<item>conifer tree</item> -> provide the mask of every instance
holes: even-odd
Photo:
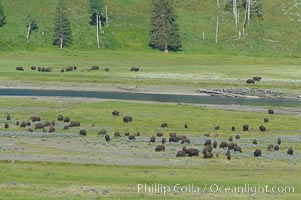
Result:
[[[1,2],[1,0],[0,1],[0,27],[4,26],[6,24],[5,20],[7,18],[5,17]]]
[[[180,50],[182,46],[179,34],[179,29],[178,25],[176,21],[177,16],[174,10],[171,0],[152,0],[152,13],[151,20],[150,41],[149,45],[153,48],[163,50],[166,52],[170,51],[176,51]]]
[[[69,45],[70,44],[72,35],[71,30],[70,24],[67,17],[67,8],[65,4],[64,0],[58,0],[58,3],[56,9],[56,16],[54,28],[54,36],[53,45],[57,45],[61,48],[65,48],[64,47]]]

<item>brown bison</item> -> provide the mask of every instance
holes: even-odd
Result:
[[[95,70],[99,70],[99,66],[93,66],[89,69],[92,71]]]
[[[136,136],[140,136],[141,135],[139,131],[138,133],[137,131]]]
[[[232,142],[228,144],[228,150],[234,150],[234,148],[238,145],[236,143],[232,143]]]
[[[238,152],[242,153],[242,150],[240,146],[235,146],[234,148],[234,152]]]
[[[252,79],[247,79],[246,82],[248,84],[254,84],[256,82]]]
[[[36,70],[38,68],[35,66],[31,66],[31,70]]]
[[[102,128],[98,133],[98,135],[106,135],[106,129]]]
[[[213,153],[208,151],[207,151],[203,153],[203,157],[204,159],[208,159],[213,157]]]
[[[254,81],[260,81],[262,78],[263,77],[255,76],[252,78]]]
[[[223,141],[222,141],[219,146],[220,148],[224,148],[228,147],[228,146],[227,142]]]
[[[80,122],[71,122],[69,126],[70,127],[80,127]]]
[[[254,157],[258,157],[261,156],[261,150],[260,149],[256,149],[254,152]]]
[[[259,125],[259,129],[261,132],[265,132],[266,131],[266,127],[262,125],[260,127]]]
[[[25,121],[22,121],[20,125],[21,128],[25,128],[27,124]]]
[[[186,137],[181,139],[181,144],[188,143],[186,144],[190,144],[190,139]]]
[[[30,116],[30,119],[32,122],[41,121],[41,118],[36,116],[32,116],[31,118]]]
[[[282,141],[281,142],[281,138],[278,138],[277,140],[277,144],[280,145]]]
[[[166,143],[166,138],[162,138],[161,143],[164,144]]]
[[[117,111],[113,111],[112,114],[114,116],[119,116],[119,112]]]
[[[130,135],[128,138],[130,139],[128,140],[136,140],[136,139],[134,135]]]
[[[269,118],[264,118],[264,122],[267,123],[269,122]]]
[[[235,136],[236,140],[240,139],[240,135],[238,134]]]
[[[120,132],[114,132],[114,137],[121,137],[121,136]]]
[[[231,160],[231,153],[229,149],[226,153],[227,159],[230,160]]]
[[[64,119],[63,115],[59,114],[61,115],[58,115],[58,121],[63,121]]]
[[[123,119],[124,124],[125,123],[132,122],[132,120],[133,120],[131,116],[125,116]]]
[[[185,157],[186,155],[187,154],[183,151],[177,151],[176,157]]]
[[[186,130],[188,127],[188,126],[185,122],[184,127]]]
[[[249,130],[249,126],[250,125],[246,124],[244,125],[243,126],[243,131],[248,131]]]
[[[35,126],[35,130],[38,129],[44,129],[44,124],[40,123],[36,123]]]
[[[131,66],[130,71],[138,72],[140,69],[137,67],[132,67]]]
[[[86,136],[87,134],[86,130],[80,130],[80,134],[79,132],[80,136]]]
[[[257,145],[258,144],[257,139],[253,139],[253,144]]]
[[[110,68],[109,67],[105,67],[104,70],[105,72],[109,72],[110,70]]]
[[[9,125],[6,121],[5,123],[5,129],[8,129],[9,127]]]
[[[235,126],[232,126],[231,130],[234,131],[235,131]]]
[[[268,114],[274,114],[274,110],[273,109],[269,109],[268,112]]]
[[[28,132],[32,132],[35,131],[31,128],[28,128],[27,130]]]
[[[63,130],[65,130],[69,129],[69,125],[65,125],[63,128]]]
[[[292,155],[293,155],[293,151],[294,152],[292,147],[289,147],[287,151],[287,154]]]
[[[69,117],[65,117],[64,120],[65,123],[69,123],[70,122],[70,118]]]
[[[207,139],[204,144],[204,146],[211,145],[211,140],[209,139]]]
[[[177,137],[176,133],[170,133],[169,142],[179,142],[179,138]]]
[[[24,68],[20,66],[17,66],[16,69],[18,71],[24,71]]]
[[[280,148],[279,145],[275,145],[274,147],[274,151],[279,151]]]
[[[273,151],[274,149],[274,144],[268,144],[267,150],[268,149],[269,151]]]
[[[213,144],[213,148],[217,148],[217,141],[214,141]]]
[[[55,132],[55,128],[54,127],[50,127],[48,131],[50,133]]]
[[[163,123],[161,123],[161,127],[163,128],[167,128],[168,126],[169,125],[165,122]]]
[[[190,157],[195,156],[199,156],[199,150],[197,149],[191,148],[187,149],[185,145],[182,149],[185,153],[187,155]]]
[[[233,141],[233,137],[231,136],[230,135],[228,140],[231,142]]]
[[[220,126],[218,125],[214,127],[214,130],[219,130],[220,128]]]
[[[150,142],[151,143],[155,143],[156,137],[155,136],[151,136],[149,143]]]
[[[130,134],[128,130],[127,129],[124,135],[126,136],[129,136]]]
[[[110,142],[110,136],[109,135],[105,135],[105,138],[106,142]]]
[[[7,113],[6,119],[7,121],[11,120],[11,116],[8,114]]]
[[[156,133],[157,137],[162,137],[163,136],[163,132],[158,132]]]
[[[72,66],[68,66],[66,69],[66,73],[67,72],[73,71],[74,68]]]
[[[165,146],[163,145],[157,145],[155,148],[155,152],[165,151]]]

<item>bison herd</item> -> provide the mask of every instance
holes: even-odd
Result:
[[[176,152],[176,157],[187,157],[199,156],[201,153],[205,159],[214,158],[214,154],[217,158],[219,155],[218,151],[213,150],[219,148],[226,151],[225,155],[228,160],[231,160],[231,151],[236,152],[243,153],[241,146],[237,143],[241,138],[240,134],[235,134],[235,140],[231,135],[228,139],[228,141],[218,141],[210,139],[210,134],[204,134],[207,138],[204,143],[202,149],[193,148],[189,148],[185,147],[191,143],[191,139],[186,135],[174,133],[170,133],[168,140],[170,144],[175,143],[179,143],[184,145],[181,150]],[[23,128],[27,127],[29,132],[33,132],[40,129],[44,132],[52,133],[56,131],[57,124],[63,123],[63,130],[65,130],[74,127],[81,127],[81,123],[77,121],[71,121],[69,117],[58,114],[56,121],[42,121],[41,116],[30,116],[28,120],[22,121],[16,121],[15,125]],[[163,131],[159,131],[155,133],[155,135],[151,136],[149,140],[149,144],[156,143],[156,140],[162,143],[155,146],[155,152],[161,152],[166,150],[166,145],[167,138],[163,137],[164,135]],[[274,142],[277,144],[267,144],[267,151],[279,151],[282,143],[281,137]],[[104,128],[98,132],[98,135],[103,136],[106,142],[110,142],[111,140],[110,136]],[[135,134],[130,134],[128,130],[123,134],[130,140],[136,140],[136,137],[140,137],[140,131]],[[8,114],[6,117],[6,121],[4,125],[4,129],[8,129],[10,124],[13,124],[8,122],[12,121],[12,117]],[[122,119],[124,123],[129,123],[133,121],[133,116],[124,116]],[[262,153],[261,149],[257,149],[253,153],[254,157],[260,157]],[[248,131],[251,129],[247,123],[242,126],[242,131]],[[80,129],[79,134],[81,136],[87,136],[87,131],[84,129]],[[115,110],[111,113],[113,117],[117,117],[121,114]],[[120,132],[115,131],[114,134],[114,138],[122,137]],[[265,126],[261,125],[259,127],[259,131],[264,132],[267,130]],[[293,155],[293,148],[289,147],[286,154]],[[163,122],[160,126],[163,128],[167,128],[168,126],[167,122]],[[257,146],[258,142],[257,139],[253,139],[252,144]],[[275,114],[274,110],[269,109],[267,114]],[[221,126],[217,125],[214,128],[215,131],[220,130]],[[267,123],[269,122],[269,118],[264,118],[264,122]],[[237,129],[233,125],[230,130],[234,131]],[[187,129],[189,125],[185,123],[183,128]],[[213,138],[219,137],[219,134],[215,133]]]

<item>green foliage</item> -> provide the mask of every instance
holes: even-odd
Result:
[[[0,27],[4,26],[5,24],[5,18],[7,17],[5,17],[1,2],[1,0],[0,1]]]
[[[26,23],[26,25],[27,29],[30,25],[30,30],[37,30],[38,28],[37,23],[36,25],[36,20],[35,19],[31,19],[33,18],[29,16]]]
[[[67,8],[65,4],[64,0],[58,0],[58,3],[56,9],[56,18],[54,28],[54,38],[53,45],[57,45],[61,48],[62,48],[69,45],[71,41],[71,35],[72,37],[70,24],[67,17]]]
[[[177,16],[175,13],[171,0],[153,0],[152,3],[151,29],[150,32],[150,42],[149,44],[152,48],[156,48],[162,50],[167,50],[178,51],[182,47],[179,33],[179,29],[178,25],[176,21]]]
[[[94,13],[101,14],[103,10],[103,1],[101,0],[89,0],[90,8],[91,8],[91,12],[92,14]]]

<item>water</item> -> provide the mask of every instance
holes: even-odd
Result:
[[[252,99],[238,98],[218,96],[209,96],[187,95],[161,94],[136,93],[116,92],[109,92],[87,91],[58,90],[47,90],[25,89],[0,89],[0,96],[35,96],[58,97],[75,97],[98,98],[103,99],[126,100],[149,101],[162,102],[183,103],[206,104],[231,105],[242,105],[265,106],[272,106],[277,107],[281,106],[286,107],[301,107],[301,100],[295,99],[276,99],[266,98]]]

